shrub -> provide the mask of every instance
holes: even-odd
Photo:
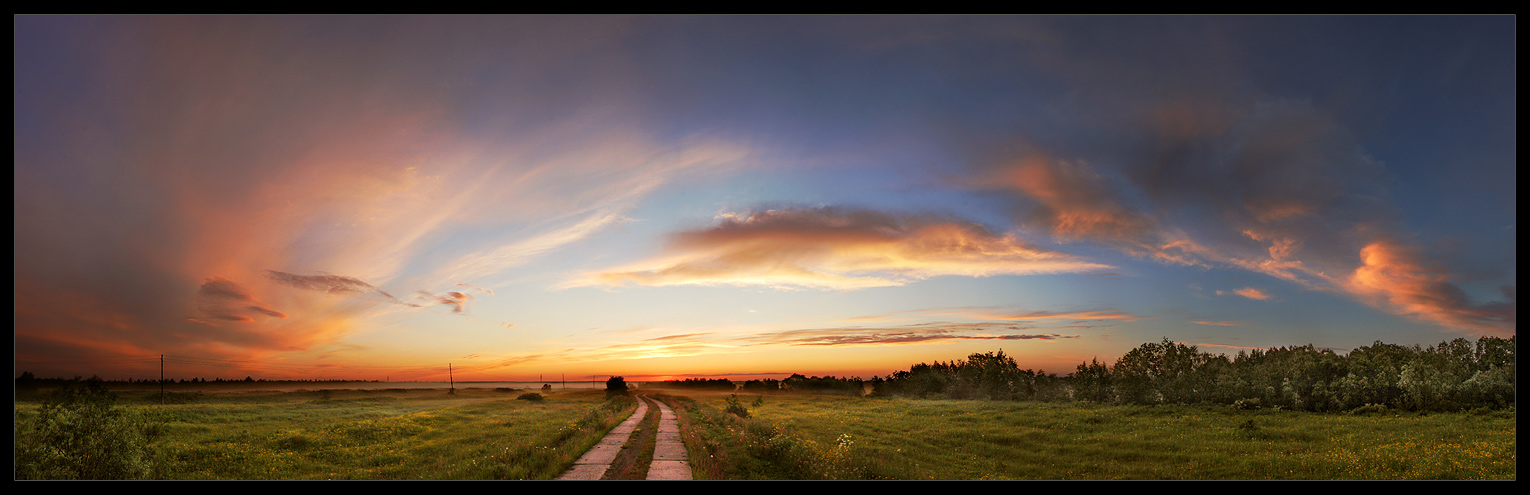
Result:
[[[628,387],[623,377],[619,376],[611,376],[606,383],[606,392],[608,396],[613,395],[624,395],[628,394]]]
[[[15,475],[17,479],[139,479],[153,476],[157,455],[153,442],[162,432],[163,424],[117,406],[115,395],[107,391],[98,378],[83,381],[75,380],[51,394],[34,416],[26,420],[18,420],[15,425]]]
[[[537,393],[526,393],[517,397],[518,400],[524,400],[528,401],[539,402],[544,400],[543,396]]]
[[[1348,414],[1353,415],[1357,415],[1378,414],[1387,412],[1387,406],[1380,404],[1372,404],[1368,403],[1364,405],[1348,411]]]
[[[749,418],[750,414],[748,410],[739,400],[736,395],[731,395],[725,399],[727,404],[726,411],[741,418]]]

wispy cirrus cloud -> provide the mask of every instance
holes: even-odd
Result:
[[[1110,267],[1072,255],[1041,248],[1013,234],[996,234],[979,225],[946,217],[889,213],[871,210],[828,207],[778,209],[742,214],[726,214],[713,227],[674,234],[665,256],[634,265],[594,273],[566,285],[573,286],[588,285],[757,285],[787,288],[849,289],[903,285],[924,278],[949,275],[979,277],[998,275],[1024,275],[1089,272]]]
[[[433,294],[423,291],[418,291],[416,297],[420,300],[426,301],[425,305],[443,305],[452,307],[452,312],[456,314],[464,313],[468,302],[474,300],[473,296],[457,291],[449,291],[442,294]]]
[[[462,314],[466,312],[467,304],[477,298],[461,291],[448,291],[438,294],[422,290],[417,290],[412,300],[407,301],[399,298],[365,281],[352,277],[331,274],[311,275],[299,275],[273,270],[266,270],[268,278],[286,286],[335,295],[366,298],[371,297],[393,304],[417,308],[441,305],[450,306],[453,314]],[[456,285],[492,295],[492,291],[472,284],[460,283]]]
[[[345,276],[328,274],[314,275],[299,275],[273,270],[266,270],[267,278],[282,284],[296,288],[339,295],[356,296],[379,295],[389,300],[398,301],[394,296],[366,282],[356,278]]]
[[[942,341],[975,340],[1053,340],[1078,338],[1078,335],[1066,335],[1054,333],[1012,333],[1022,328],[1002,323],[966,323],[932,322],[910,325],[879,327],[855,327],[800,329],[761,333],[740,339],[753,345],[830,346],[885,345],[928,343]]]
[[[1103,320],[1130,322],[1139,320],[1144,317],[1116,310],[1049,311],[1014,311],[989,310],[985,311],[957,312],[943,313],[937,312],[933,314],[959,315],[967,318],[1002,321],[1050,321],[1063,320],[1080,321]]]

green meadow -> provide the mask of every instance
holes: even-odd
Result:
[[[516,400],[525,390],[457,389],[455,394],[441,389],[333,390],[283,392],[172,393],[169,405],[158,405],[158,394],[147,392],[118,393],[119,408],[157,426],[153,457],[140,477],[159,479],[355,479],[378,480],[428,479],[553,479],[635,409],[632,398],[623,397],[608,401],[601,390],[552,392],[542,401]],[[16,423],[18,450],[29,438],[24,428],[38,413],[42,396],[17,400]]]
[[[1378,411],[1355,414],[1235,409],[1215,406],[1139,406],[975,400],[936,400],[797,393],[739,394],[650,390],[678,410],[696,479],[1515,479],[1516,473],[1514,410],[1437,413]],[[636,408],[631,397],[607,398],[601,390],[556,391],[539,401],[519,400],[525,389],[391,390],[251,391],[171,394],[164,406],[152,392],[118,392],[114,407],[133,429],[143,425],[149,447],[134,476],[157,479],[553,479]],[[71,478],[60,467],[37,425],[47,393],[18,394],[15,405],[17,478]]]
[[[1292,479],[1515,479],[1516,473],[1514,410],[1467,413],[1376,413],[1357,415],[1183,406],[1137,406],[970,400],[932,400],[797,394],[756,395],[688,392],[674,399],[688,421],[686,438],[698,479]],[[748,419],[726,412],[730,396],[747,411]]]

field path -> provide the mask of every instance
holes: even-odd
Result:
[[[649,469],[647,479],[652,480],[693,480],[685,447],[681,439],[677,418],[673,410],[662,401],[654,400],[661,414],[652,464]]]
[[[612,430],[599,442],[575,462],[573,467],[557,479],[561,480],[600,480],[647,412],[648,404],[643,400],[638,400],[638,405],[635,413]]]

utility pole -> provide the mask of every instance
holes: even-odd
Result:
[[[161,405],[164,406],[164,357],[162,353],[160,356],[160,393]]]
[[[455,393],[453,372],[452,371],[452,366],[449,362],[449,373],[450,393],[453,394]]]

